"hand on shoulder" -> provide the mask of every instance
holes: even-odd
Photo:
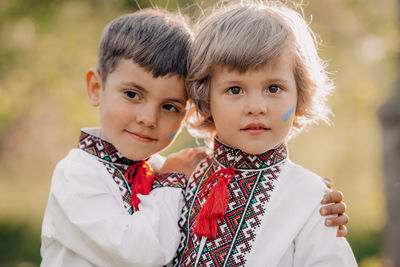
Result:
[[[177,172],[185,174],[187,179],[189,179],[192,173],[195,169],[197,165],[200,161],[208,156],[207,152],[205,147],[199,147],[195,148],[187,148],[180,151],[172,154],[168,156],[163,166],[159,171],[160,173],[173,172]]]
[[[333,215],[337,215],[337,217],[330,217],[325,219],[326,226],[338,226],[337,235],[339,237],[343,237],[347,235],[347,229],[345,225],[348,223],[349,219],[348,215],[345,213],[346,209],[346,205],[343,201],[344,197],[342,191],[334,190],[326,194],[321,202],[323,204],[330,204],[323,206],[320,210],[320,214],[323,216]],[[329,178],[322,178],[327,187],[331,189],[333,185],[333,181]]]

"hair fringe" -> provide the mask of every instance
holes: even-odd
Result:
[[[204,106],[204,96],[209,97],[209,88],[204,91],[204,81],[209,79],[212,71],[211,66],[226,65],[241,72],[253,67],[262,65],[245,65],[244,66],[227,64],[223,61],[218,61],[219,49],[224,46],[224,39],[216,45],[210,34],[222,34],[215,27],[215,21],[219,20],[220,24],[225,23],[237,23],[241,18],[236,16],[233,10],[243,7],[250,9],[272,8],[271,18],[278,19],[286,29],[293,40],[295,45],[296,60],[301,63],[297,70],[299,76],[296,80],[297,87],[301,94],[298,106],[301,112],[296,116],[290,135],[294,136],[312,124],[318,124],[319,120],[331,125],[330,117],[333,113],[326,104],[327,98],[334,88],[330,73],[326,71],[328,62],[321,59],[318,54],[319,46],[323,40],[311,30],[310,25],[312,18],[306,22],[303,1],[294,1],[290,0],[282,1],[247,0],[231,1],[221,0],[213,7],[205,11],[199,21],[204,24],[202,26],[205,33],[198,32],[200,41],[194,43],[193,53],[189,54],[189,61],[188,85],[189,95],[193,100],[198,112],[188,125],[193,133],[196,129],[204,135],[204,132],[211,134],[214,132],[213,123],[210,119],[210,113]],[[222,49],[233,49],[235,46],[229,45]],[[226,29],[222,29],[222,33],[226,33]],[[211,18],[206,16],[212,13]],[[228,16],[225,12],[231,12]],[[262,46],[257,46],[259,50]]]

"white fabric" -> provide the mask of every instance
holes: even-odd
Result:
[[[158,170],[162,168],[163,164],[165,163],[166,157],[163,156],[159,154],[155,154],[151,156],[147,161],[153,168],[158,169]]]
[[[161,266],[169,262],[175,253],[178,246],[180,237],[177,223],[182,199],[181,189],[168,187],[153,190],[149,195],[139,197],[141,201],[138,211],[131,215],[123,208],[122,198],[118,188],[103,165],[93,156],[88,153],[78,149],[72,149],[66,158],[60,161],[55,170],[53,175],[49,198],[42,227],[42,244],[41,249],[42,261],[41,266],[59,267],[64,266],[72,267],[89,266]]]
[[[290,266],[297,267],[315,266],[328,267],[338,267],[357,266],[352,250],[345,238],[336,237],[337,227],[327,227],[324,223],[325,219],[319,213],[323,196],[328,190],[320,177],[287,159],[278,180],[270,201],[265,208],[265,215],[252,248],[247,258],[246,266],[286,267]]]
[[[174,266],[213,266],[217,266],[280,267],[306,267],[310,266],[331,267],[350,267],[357,266],[352,250],[345,238],[336,237],[337,227],[325,227],[325,218],[319,214],[319,210],[322,206],[321,201],[328,190],[320,177],[287,159],[269,168],[273,172],[277,166],[281,171],[276,179],[268,181],[271,177],[265,169],[259,169],[258,172],[264,172],[264,183],[271,182],[273,189],[259,196],[269,198],[263,206],[258,198],[251,203],[238,197],[234,198],[235,193],[231,191],[230,202],[227,207],[231,215],[230,220],[225,219],[219,223],[218,235],[215,239],[199,238],[193,233],[193,228],[190,228],[189,241],[183,237],[179,253],[174,262]],[[202,161],[189,181],[187,188],[187,200],[189,204],[200,192],[196,190],[210,166],[206,161]],[[239,226],[246,225],[244,229],[231,229],[232,225],[230,221],[241,217],[247,212],[260,214],[257,220],[252,216],[246,216],[246,220],[240,222]],[[183,219],[183,227],[194,225],[193,221],[187,222],[185,218],[195,220],[196,216],[190,213],[198,209],[186,206]],[[247,208],[237,215],[229,206],[238,206],[237,202],[241,205],[247,203],[253,207],[253,212]],[[230,188],[239,188],[238,182],[231,181]],[[246,177],[250,172],[236,169],[236,173],[247,172],[241,178]],[[226,240],[232,240],[227,247]],[[217,164],[213,163],[214,172]],[[251,176],[255,176],[253,168]]]

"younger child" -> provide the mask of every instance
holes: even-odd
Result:
[[[192,34],[182,18],[162,11],[145,10],[122,16],[111,22],[104,30],[99,49],[98,69],[90,69],[86,76],[88,97],[91,105],[100,107],[101,128],[82,129],[78,149],[73,149],[57,166],[54,172],[42,229],[41,266],[161,266],[168,263],[176,252],[180,238],[178,221],[185,183],[184,175],[176,173],[154,177],[150,166],[146,161],[149,157],[167,147],[181,127],[181,123],[186,113],[187,96],[185,91],[186,63],[189,46],[192,41]],[[190,164],[197,164],[193,153],[188,153],[187,162],[180,163],[191,169]],[[151,191],[153,180],[155,189]]]
[[[193,100],[198,112],[197,128],[215,137],[213,156],[201,162],[190,178],[186,193],[186,202],[180,222],[183,236],[174,265],[183,266],[357,266],[350,247],[345,239],[336,237],[334,228],[324,226],[324,220],[318,212],[321,207],[320,201],[327,189],[320,177],[289,160],[286,142],[290,136],[300,131],[307,125],[320,119],[325,120],[329,111],[324,100],[333,87],[317,54],[311,31],[302,17],[295,11],[279,3],[274,2],[269,4],[244,4],[216,12],[199,24],[199,31],[189,54],[188,79],[189,98]]]

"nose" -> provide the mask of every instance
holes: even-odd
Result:
[[[250,95],[248,96],[246,105],[245,110],[246,115],[254,115],[252,116],[259,115],[265,115],[267,112],[267,102],[264,97],[256,94],[252,95]]]
[[[137,123],[143,126],[148,127],[153,129],[156,128],[158,120],[158,116],[157,112],[158,110],[156,106],[149,103],[145,105],[144,105],[142,109],[140,110],[136,116],[136,119]]]

